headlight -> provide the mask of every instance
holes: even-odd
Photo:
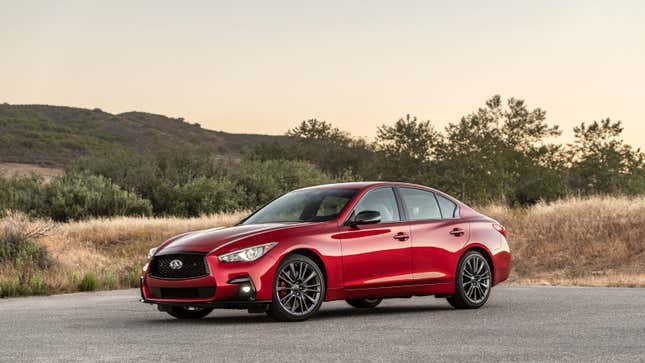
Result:
[[[148,253],[147,257],[149,261],[152,257],[153,257],[156,252],[158,248],[159,247],[153,247],[155,248],[151,248],[148,252]]]
[[[276,242],[272,242],[264,244],[255,246],[239,250],[218,256],[218,260],[225,263],[232,262],[237,262],[239,261],[248,262],[257,260],[278,243]]]

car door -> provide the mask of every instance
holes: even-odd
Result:
[[[402,218],[393,188],[389,187],[380,187],[369,191],[363,195],[352,211],[350,218],[362,211],[378,211],[381,215],[381,222],[374,224],[368,224],[352,226],[346,224],[340,227],[340,233],[335,237],[341,240],[344,287],[348,289],[375,288],[410,284],[412,280],[411,265],[411,244],[409,236],[410,230]]]
[[[412,268],[413,280],[415,284],[443,283],[452,281],[456,270],[457,252],[467,243],[469,235],[468,223],[463,222],[460,218],[457,204],[445,197],[428,190],[402,187],[398,189],[405,215],[409,222],[412,248]]]

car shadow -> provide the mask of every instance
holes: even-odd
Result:
[[[308,322],[322,321],[333,319],[347,319],[355,317],[378,316],[382,316],[404,314],[418,314],[432,312],[449,312],[455,310],[449,306],[425,305],[427,306],[385,306],[372,309],[342,308],[334,308],[321,310],[309,319]],[[247,314],[243,310],[239,310],[240,315],[228,316],[222,316],[217,314],[218,310],[214,310],[212,314],[200,320],[184,320],[164,317],[163,319],[153,320],[144,320],[139,322],[145,322],[149,324],[158,324],[162,325],[173,324],[183,325],[188,324],[192,325],[199,324],[235,325],[244,324],[257,324],[268,323],[281,324],[265,314]]]

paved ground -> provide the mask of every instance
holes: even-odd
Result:
[[[243,311],[217,310],[204,320],[193,322],[175,320],[151,306],[137,303],[137,290],[62,295],[49,297],[17,298],[0,300],[0,361],[96,360],[113,361],[302,361],[522,361],[645,361],[645,289],[542,287],[496,287],[487,305],[477,311],[458,311],[451,309],[445,301],[431,297],[387,300],[374,311],[361,311],[351,308],[343,302],[326,303],[316,318],[302,323],[275,323],[263,315],[250,315]]]

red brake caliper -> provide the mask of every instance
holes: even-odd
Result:
[[[278,293],[279,297],[282,298],[287,295],[287,290],[280,290]],[[280,281],[278,286],[281,287],[287,287],[285,282],[284,281]]]

